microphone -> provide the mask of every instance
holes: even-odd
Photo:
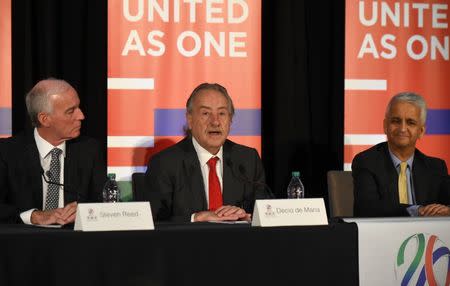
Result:
[[[45,175],[43,175],[44,181],[48,184],[59,185],[57,186],[65,187],[64,184],[62,184],[58,182],[53,181],[54,177],[53,179],[53,174],[49,171],[51,170],[47,170],[45,173]],[[50,180],[52,180],[52,181],[50,181],[46,179],[46,175]]]
[[[76,191],[74,191],[74,188],[70,185],[66,184],[62,184],[54,180],[54,177],[51,171],[49,170],[47,170],[44,174],[44,171],[42,167],[41,168],[41,175],[45,182],[50,185],[50,184],[59,186],[64,188],[64,192],[66,192],[68,193],[76,196],[78,202],[81,199],[85,200],[86,198],[85,196],[80,193]],[[46,178],[48,177],[49,179]]]
[[[245,183],[248,183],[252,185],[258,186],[262,186],[264,189],[265,195],[270,199],[275,199],[275,197],[270,187],[264,182],[258,181],[254,181],[249,179],[246,173],[246,168],[241,164],[238,165],[239,176],[235,174],[233,166],[231,159],[227,158],[225,161],[226,163],[231,169],[233,176],[237,178],[241,181]]]

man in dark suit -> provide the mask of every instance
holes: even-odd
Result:
[[[149,161],[146,176],[147,191],[144,197],[151,202],[152,210],[156,220],[186,221],[251,220],[250,215],[255,199],[271,197],[270,191],[266,191],[264,172],[261,161],[256,150],[227,140],[234,112],[233,103],[225,88],[218,84],[203,83],[194,89],[186,104],[186,115],[188,136],[175,145],[157,154]]]
[[[352,165],[352,171],[354,182],[354,216],[450,216],[450,183],[446,164],[443,160],[427,156],[416,148],[416,141],[425,134],[426,104],[422,97],[414,93],[399,93],[391,99],[387,107],[384,122],[383,120],[384,131],[387,136],[387,142],[381,143],[355,156]]]
[[[47,79],[37,83],[26,97],[27,110],[34,128],[32,132],[23,133],[13,137],[0,140],[0,223],[20,223],[44,225],[53,224],[63,225],[75,221],[77,201],[98,201],[105,178],[105,164],[99,144],[95,140],[84,137],[79,137],[81,125],[84,116],[79,106],[80,102],[77,93],[72,86],[63,80]]]

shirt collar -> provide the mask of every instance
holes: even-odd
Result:
[[[217,154],[215,155],[212,154],[204,148],[198,143],[194,137],[192,137],[192,142],[198,157],[199,158],[200,166],[202,166],[206,165],[209,159],[214,156],[219,158],[220,162],[222,162],[223,156],[223,146],[221,146]]]
[[[62,150],[62,154],[64,158],[65,156],[66,147],[66,143],[65,141],[59,145],[58,146],[54,146],[47,141],[43,138],[42,138],[36,128],[35,127],[34,132],[34,137],[40,156],[43,159],[47,156],[52,149],[56,147]]]
[[[402,161],[395,156],[394,153],[393,154],[389,148],[388,148],[391,159],[395,167],[397,168]],[[407,159],[409,160],[406,160],[408,166],[412,171],[412,166],[414,158],[414,153]]]

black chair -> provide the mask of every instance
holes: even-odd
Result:
[[[132,176],[132,196],[133,196],[132,200],[135,201],[143,201],[144,199],[143,193],[145,192],[145,173],[133,173]]]

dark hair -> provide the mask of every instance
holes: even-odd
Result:
[[[186,103],[186,107],[187,113],[191,114],[193,107],[193,102],[195,98],[201,91],[206,90],[214,90],[219,92],[226,98],[228,105],[228,109],[231,116],[232,118],[234,115],[234,111],[235,113],[233,102],[226,89],[226,88],[221,85],[217,83],[203,83],[199,85],[193,90]]]

